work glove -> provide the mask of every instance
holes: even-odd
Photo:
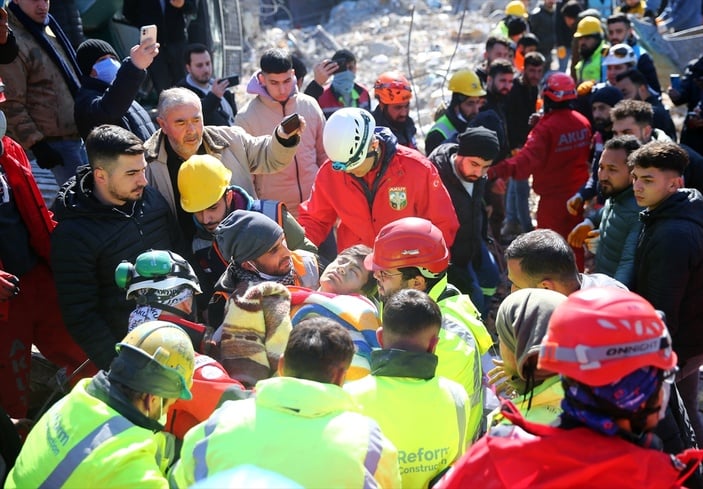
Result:
[[[575,248],[579,248],[584,245],[584,241],[589,235],[595,227],[589,219],[585,219],[584,221],[579,224],[575,226],[569,234],[567,238],[569,245]]]
[[[569,214],[576,216],[583,207],[584,200],[580,193],[577,192],[571,197],[566,201],[566,208]]]
[[[599,230],[593,230],[588,233],[588,237],[584,240],[584,244],[587,250],[594,255],[598,254],[597,253],[600,238],[600,234]]]
[[[44,139],[34,144],[31,148],[30,148],[35,157],[39,167],[45,169],[50,169],[59,165],[64,166],[64,161],[62,155],[51,147]]]
[[[4,271],[0,270],[0,301],[7,300],[18,295],[20,291],[19,284],[19,279],[14,275]]]

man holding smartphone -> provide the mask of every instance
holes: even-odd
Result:
[[[206,45],[197,43],[188,45],[185,55],[185,69],[188,75],[178,82],[177,86],[186,88],[196,93],[201,100],[203,112],[204,123],[208,125],[221,126],[230,126],[234,124],[234,118],[238,112],[234,96],[229,89],[238,84],[238,77],[225,77],[217,80],[213,78],[212,57]]]
[[[322,135],[325,123],[325,119],[320,107],[312,97],[298,92],[295,80],[292,58],[286,50],[276,48],[267,50],[260,58],[260,71],[252,76],[247,86],[247,92],[256,96],[236,116],[235,123],[255,137],[270,134],[279,123],[283,124],[286,117],[296,113],[305,124],[306,130],[301,136],[301,142],[296,152],[293,163],[284,169],[273,174],[258,174],[254,176],[254,184],[259,198],[277,200],[284,202],[291,214],[297,218],[299,204],[308,198],[319,166],[327,159],[322,142]],[[292,118],[288,123],[291,132],[295,130],[296,122]]]

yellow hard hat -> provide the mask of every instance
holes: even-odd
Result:
[[[505,10],[505,14],[507,15],[520,16],[525,18],[529,17],[524,3],[520,0],[513,0],[506,5]]]
[[[579,38],[584,36],[597,35],[603,36],[604,32],[599,18],[592,16],[587,16],[580,20],[577,26],[577,29],[573,36],[575,38]]]
[[[194,362],[194,350],[191,339],[185,331],[171,322],[157,320],[143,323],[132,330],[116,347],[118,355],[113,361],[108,375],[111,381],[116,381],[138,392],[153,394],[168,399],[175,399],[179,398],[188,400],[192,398],[190,388],[193,382]]]
[[[481,97],[486,95],[486,91],[484,89],[479,78],[474,71],[468,70],[462,70],[453,74],[449,81],[448,86],[449,91],[462,94],[471,97]]]
[[[230,183],[232,173],[220,160],[210,155],[202,154],[192,156],[181,165],[178,172],[177,182],[180,195],[180,204],[184,211],[191,213],[200,212],[212,206],[223,196]]]

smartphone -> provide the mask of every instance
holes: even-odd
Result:
[[[300,121],[298,113],[293,113],[285,118],[281,121],[281,125],[286,134],[290,134],[294,131],[300,127]]]
[[[239,75],[235,75],[231,76],[220,79],[220,81],[223,79],[227,79],[229,83],[228,87],[233,87],[239,84],[240,80],[240,79]]]
[[[677,91],[681,91],[681,84],[680,75],[678,74],[671,74],[670,77],[670,82],[671,88]]]
[[[140,44],[142,44],[146,38],[151,38],[155,43],[157,40],[157,25],[147,25],[140,28]]]

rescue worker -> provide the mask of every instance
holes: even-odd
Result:
[[[116,347],[118,353],[107,372],[102,370],[92,378],[81,380],[73,390],[45,413],[30,432],[14,467],[8,476],[5,487],[99,487],[104,488],[145,487],[168,488],[165,470],[173,463],[175,452],[174,441],[162,432],[169,407],[178,399],[190,399],[194,365],[194,351],[189,337],[182,329],[167,321],[149,321],[132,330]]]
[[[548,426],[526,421],[511,403],[504,403],[501,413],[515,425],[498,427],[471,447],[437,487],[454,488],[473,486],[498,488],[563,487],[680,488],[687,476],[693,472],[703,459],[703,451],[691,449],[675,457],[657,450],[659,441],[653,433],[665,410],[676,371],[677,358],[666,326],[654,308],[643,298],[628,291],[610,288],[591,288],[576,292],[556,307],[550,319],[546,335],[542,342],[537,367],[560,374],[565,394],[559,426]]]
[[[371,352],[371,374],[358,381],[345,384],[344,389],[349,392],[361,408],[361,412],[377,421],[383,432],[398,449],[402,486],[410,488],[425,488],[463,454],[473,435],[467,432],[471,406],[466,392],[460,384],[436,375],[437,357],[433,352],[437,344],[442,318],[440,308],[425,292],[406,288],[393,295],[385,304],[382,327],[377,330],[377,336],[382,348]],[[412,410],[404,409],[410,405],[414,406]]]
[[[330,159],[319,170],[309,199],[301,204],[298,220],[305,230],[307,237],[318,246],[336,225],[337,249],[341,251],[357,243],[371,246],[378,231],[385,225],[402,217],[417,216],[430,220],[441,229],[447,243],[452,244],[459,224],[448,193],[442,183],[434,166],[419,152],[397,144],[397,138],[386,128],[377,128],[372,115],[363,109],[344,108],[335,112],[328,120],[323,135],[325,150]]]
[[[215,328],[220,326],[224,317],[225,303],[234,291],[242,292],[254,284],[266,281],[272,281],[287,285],[295,285],[315,289],[319,286],[320,273],[324,268],[315,254],[301,250],[290,251],[287,246],[283,230],[278,224],[261,213],[251,211],[237,210],[227,216],[216,229],[215,236],[218,251],[223,259],[229,263],[226,270],[216,283],[213,295],[208,306],[208,324]]]
[[[372,113],[377,127],[388,127],[396,137],[399,144],[417,149],[416,130],[415,123],[409,115],[412,90],[410,83],[404,75],[398,72],[383,72],[377,79],[374,85],[374,95],[379,103]]]
[[[194,321],[195,315],[194,296],[201,294],[197,277],[188,262],[174,252],[163,250],[150,250],[139,255],[134,264],[124,261],[115,269],[115,281],[120,288],[127,289],[127,298],[135,301],[137,306],[129,317],[129,331],[145,322],[156,320],[167,321],[180,327],[188,334],[195,350],[195,364],[191,389],[193,400],[179,400],[169,408],[165,429],[181,440],[187,431],[198,423],[207,419],[223,401],[247,398],[249,394],[241,383],[230,377],[226,369],[207,354],[213,354],[212,329]]]
[[[448,83],[448,88],[451,93],[451,99],[449,105],[442,116],[435,122],[425,138],[425,154],[429,156],[436,147],[445,142],[454,141],[457,135],[465,131],[469,123],[478,113],[485,100],[486,93],[478,76],[473,70],[461,70],[453,74]]]
[[[177,184],[180,195],[180,206],[186,213],[191,213],[195,226],[195,235],[192,242],[192,250],[206,301],[211,295],[215,283],[226,269],[227,263],[212,248],[215,230],[220,223],[232,212],[237,209],[260,212],[273,220],[282,227],[289,250],[303,249],[317,254],[317,247],[305,237],[304,231],[283,202],[275,200],[254,199],[242,187],[230,184],[232,173],[221,161],[210,155],[198,154],[190,157],[179,167]],[[204,308],[207,304],[198,303]]]
[[[580,56],[580,60],[575,64],[574,68],[577,83],[591,81],[596,83],[604,81],[601,63],[604,50],[608,47],[604,37],[604,32],[599,18],[591,16],[585,16],[579,21],[576,31],[573,36],[577,40],[577,44]]]
[[[572,228],[582,221],[583,209],[578,209],[575,215],[568,212],[564,204],[581,186],[588,178],[588,164],[590,151],[591,129],[588,120],[570,107],[570,102],[577,98],[576,86],[572,78],[563,73],[554,73],[545,80],[542,88],[544,103],[544,115],[530,132],[523,148],[514,156],[503,161],[488,169],[488,179],[512,177],[522,180],[533,175],[532,188],[540,197],[537,213],[537,224],[539,228],[553,229],[566,239]],[[579,269],[583,270],[583,248],[574,248]]]
[[[206,421],[189,431],[184,440],[180,458],[169,475],[171,487],[186,488],[201,480],[240,465],[251,464],[265,470],[272,470],[303,487],[319,488],[342,487],[400,487],[397,450],[384,435],[376,422],[360,414],[351,396],[341,388],[354,352],[352,339],[348,331],[328,317],[316,317],[302,321],[293,329],[283,355],[278,362],[279,377],[262,380],[256,384],[256,398],[226,403]]]
[[[467,295],[463,295],[447,281],[447,271],[449,263],[449,251],[439,229],[426,219],[407,217],[393,222],[383,227],[376,238],[372,252],[364,261],[366,268],[373,271],[378,284],[380,299],[385,302],[395,293],[403,289],[413,289],[425,292],[438,304],[442,312],[442,323],[435,352],[438,358],[436,374],[457,382],[464,387],[470,398],[470,416],[468,422],[468,440],[476,436],[483,415],[482,396],[482,355],[486,354],[492,345],[492,340],[480,319],[480,314]]]
[[[530,288],[515,291],[505,298],[498,308],[495,324],[499,340],[500,360],[493,361],[497,366],[488,372],[489,384],[493,386],[500,397],[511,399],[526,420],[547,424],[555,424],[562,411],[560,405],[564,394],[559,375],[537,368],[538,355],[541,342],[547,330],[548,322],[555,308],[566,300],[566,295],[547,289]],[[488,417],[487,426],[506,421],[500,413],[500,408],[496,408]]]

